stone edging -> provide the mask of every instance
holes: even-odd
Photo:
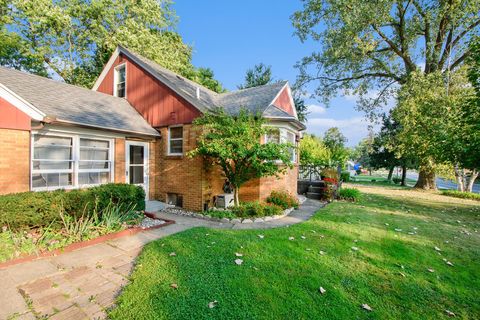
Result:
[[[175,220],[162,219],[158,219],[165,221],[165,223],[146,228],[144,227],[135,227],[123,230],[113,233],[103,235],[93,239],[73,243],[63,248],[56,249],[51,251],[43,251],[38,254],[34,254],[22,256],[18,258],[6,261],[0,264],[0,269],[4,268],[21,263],[28,262],[42,258],[46,257],[55,256],[63,253],[67,253],[72,251],[91,246],[111,240],[119,238],[126,236],[130,236],[136,234],[140,232],[145,231],[156,229],[170,225],[175,223]],[[157,219],[153,213],[148,212],[144,212],[145,216],[153,219]]]
[[[217,222],[238,224],[239,223],[245,224],[250,223],[262,223],[283,218],[289,215],[294,209],[293,207],[291,208],[285,209],[281,215],[268,216],[262,217],[258,217],[250,219],[251,218],[219,218],[213,217],[207,214],[207,215],[202,214],[183,210],[178,208],[167,208],[162,212],[183,216],[187,216],[207,220]]]

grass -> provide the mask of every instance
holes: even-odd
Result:
[[[374,186],[387,187],[387,188],[400,189],[411,188],[407,186],[402,186],[399,184],[395,184],[391,181],[388,180],[385,176],[381,175],[359,175],[355,176],[352,176],[349,183],[356,185]],[[406,182],[412,184],[413,184],[417,181],[411,179],[407,179]]]
[[[453,311],[459,319],[480,319],[480,234],[480,207],[476,202],[406,189],[393,189],[357,186],[363,195],[358,202],[335,202],[322,209],[308,221],[286,228],[257,231],[241,231],[199,228],[192,229],[148,244],[138,259],[129,284],[117,300],[117,307],[108,313],[114,319],[447,319],[446,310]],[[243,254],[243,264],[239,266],[234,263],[236,252]],[[364,302],[374,310],[369,312],[360,308]],[[208,303],[216,300],[218,304],[210,310]],[[318,292],[320,286],[327,290],[323,295]],[[454,267],[447,265],[443,259],[453,262]],[[177,283],[178,289],[170,288],[171,283]],[[177,256],[168,256],[174,251]],[[442,250],[438,253],[435,246]]]

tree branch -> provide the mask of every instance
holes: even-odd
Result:
[[[454,70],[457,67],[470,55],[470,50],[466,50],[463,55],[462,55],[455,61],[452,64],[448,69],[450,71]]]

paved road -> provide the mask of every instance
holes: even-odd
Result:
[[[446,180],[441,178],[437,178],[436,180],[437,186],[439,189],[447,189],[456,190],[457,188],[457,184],[449,180]],[[418,178],[418,173],[414,172],[407,172],[407,178],[410,179],[417,180]],[[480,184],[474,184],[473,191],[475,193],[480,193]]]

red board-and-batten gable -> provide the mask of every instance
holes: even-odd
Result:
[[[280,93],[273,102],[272,104],[293,116],[296,116],[295,107],[294,109],[293,100],[288,85],[286,85],[282,90]]]
[[[6,100],[0,97],[0,129],[31,130],[31,118],[12,104]]]
[[[152,127],[161,127],[179,124],[185,124],[190,123],[201,114],[200,111],[164,84],[150,74],[126,56],[120,53],[108,71],[96,90],[113,96],[114,72],[115,67],[124,63],[126,64],[126,98],[131,105],[143,116]]]

